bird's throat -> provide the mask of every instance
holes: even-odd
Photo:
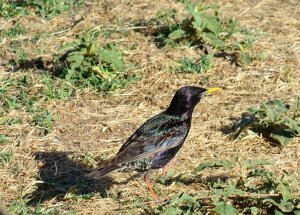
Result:
[[[183,112],[180,116],[180,118],[182,121],[191,120],[194,108],[192,108],[190,109],[184,113]]]

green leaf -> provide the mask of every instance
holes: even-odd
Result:
[[[76,53],[67,57],[67,61],[72,62],[82,62],[84,60],[84,56],[83,55],[79,53]]]
[[[205,27],[206,28],[216,36],[220,33],[221,29],[220,22],[215,18],[217,17],[208,16],[205,14],[201,13],[200,16],[202,20],[202,22]]]
[[[300,215],[300,210],[294,210],[293,213],[294,211],[294,215]]]
[[[300,122],[297,121],[288,117],[285,117],[284,120],[284,124],[288,126],[291,130],[300,135]]]
[[[216,35],[210,32],[202,32],[201,35],[204,41],[208,44],[212,45],[216,47],[223,47],[225,45],[224,41],[223,41],[216,36]]]
[[[200,15],[195,11],[194,6],[192,3],[188,2],[185,3],[187,12],[188,12],[192,14],[195,21],[196,28],[197,27],[201,27],[202,23]]]
[[[286,112],[289,110],[288,106],[281,101],[279,100],[270,100],[272,101],[265,102],[264,105],[266,107],[270,107],[268,108],[274,109],[275,112],[285,113]]]
[[[56,50],[59,52],[61,52],[66,51],[71,49],[75,49],[79,44],[78,42],[69,42],[71,43],[67,43],[61,46]]]
[[[262,210],[259,208],[253,206],[253,207],[250,208],[251,212],[252,215],[257,215],[261,214]]]
[[[273,173],[270,171],[262,169],[257,169],[255,170],[250,172],[247,176],[247,178],[254,177],[258,176],[266,179],[269,181],[273,182],[274,181],[273,177]]]
[[[215,211],[216,213],[220,215],[236,215],[238,214],[238,210],[232,206],[228,204],[227,204],[224,202],[219,202],[216,204]]]
[[[222,196],[227,197],[231,195],[235,195],[239,196],[245,194],[245,191],[242,190],[231,185],[225,185],[228,186],[223,189],[217,189],[213,190],[213,194],[216,196]]]
[[[283,134],[278,134],[270,133],[270,137],[277,141],[283,146],[289,145],[287,144],[291,141],[291,137],[284,136]]]
[[[186,203],[191,204],[198,206],[200,206],[195,197],[190,195],[186,193],[182,193],[179,198],[174,200],[173,203],[181,204],[185,203],[186,205]]]
[[[172,214],[176,215],[180,215],[182,214],[182,210],[180,208],[176,207],[168,207],[163,213],[159,213],[159,214],[164,215],[169,215],[171,214],[174,215]]]
[[[270,106],[265,103],[266,104],[263,104],[265,111],[266,114],[269,119],[273,122],[275,122],[275,113],[272,107],[273,106]]]
[[[276,209],[274,215],[284,215],[284,214],[277,210]]]
[[[252,115],[254,115],[259,112],[259,109],[257,108],[251,107],[250,106],[247,110],[248,113]]]
[[[4,143],[8,141],[8,139],[4,136],[6,135],[0,135],[0,143]]]
[[[250,54],[248,52],[244,52],[238,55],[238,59],[241,64],[246,65],[250,64],[252,62],[252,58]]]
[[[276,162],[272,161],[271,161],[263,159],[255,159],[251,160],[244,160],[242,163],[243,167],[246,168],[252,168],[262,165],[272,165]]]
[[[201,171],[207,168],[222,167],[224,167],[228,169],[235,167],[235,163],[231,161],[227,160],[212,160],[214,161],[210,161],[202,163],[195,168],[196,171]]]
[[[280,200],[280,203],[277,203],[275,200],[271,199],[266,199],[262,201],[264,202],[268,202],[276,206],[283,212],[288,213],[288,212],[292,212],[294,208],[294,206],[292,202],[288,202],[283,200]]]
[[[185,36],[185,31],[181,30],[183,29],[180,29],[176,30],[172,32],[168,35],[168,38],[172,40],[176,40],[181,38]]]
[[[100,49],[98,53],[102,60],[108,62],[114,70],[118,70],[120,71],[124,69],[124,64],[122,59],[120,55],[115,46],[111,45],[110,48],[112,49],[102,48]]]
[[[243,117],[238,121],[234,127],[233,138],[238,138],[241,133],[255,122],[255,117],[253,116],[247,116]]]
[[[78,61],[79,62],[75,62],[77,61],[73,62],[70,64],[70,68],[73,70],[74,70],[79,67],[81,67],[79,66],[83,63]]]
[[[282,181],[278,184],[277,189],[282,196],[283,200],[286,201],[293,199],[293,196],[292,195],[290,186]]]

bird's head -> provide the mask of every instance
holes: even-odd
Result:
[[[186,86],[181,88],[180,88],[175,94],[169,106],[166,111],[168,114],[172,114],[179,115],[186,113],[192,113],[194,108],[199,102],[203,96],[208,95],[221,89],[222,88],[208,88],[208,89],[192,86]]]

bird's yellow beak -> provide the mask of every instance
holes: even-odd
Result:
[[[223,88],[208,88],[207,91],[206,90],[203,94],[202,92],[203,95],[208,95],[217,91],[221,90]]]

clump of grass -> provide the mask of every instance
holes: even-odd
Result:
[[[24,14],[28,14],[28,12],[25,8],[25,1],[16,1],[4,0],[0,2],[0,16],[6,18],[10,18],[19,15]]]
[[[60,214],[60,207],[50,207],[48,208],[42,207],[41,203],[39,202],[38,201],[34,208],[28,204],[30,201],[30,199],[24,198],[22,194],[20,191],[19,198],[11,203],[10,204],[8,208],[8,211],[12,214],[22,214],[27,215],[25,214],[43,215]],[[70,211],[65,211],[65,213],[72,212]]]
[[[25,33],[25,29],[18,23],[16,23],[13,28],[8,29],[2,33],[0,35],[1,37],[2,35],[10,38],[14,38],[24,33]]]
[[[32,11],[36,14],[44,18],[51,18],[75,6],[83,4],[83,0],[63,0],[65,1],[57,0],[37,0],[17,1],[5,0],[0,2],[0,16],[7,18],[16,17],[14,16],[28,14]]]
[[[202,55],[200,59],[190,58],[184,58],[178,61],[179,67],[178,66],[175,70],[179,72],[180,73],[195,73],[193,74],[201,73],[206,71],[211,67],[212,55]]]
[[[5,164],[11,161],[13,154],[10,152],[6,151],[2,150],[4,151],[0,151],[0,164]]]
[[[53,78],[50,74],[45,74],[37,79],[33,79],[33,77],[26,75],[15,79],[9,78],[4,79],[0,80],[1,85],[0,90],[0,102],[1,106],[0,113],[9,112],[14,109],[21,110],[27,112],[34,112],[39,109],[39,105],[41,104],[43,100],[62,99],[66,99],[73,95],[73,88],[64,81],[58,78]],[[41,86],[38,90],[38,92],[33,92],[35,84],[39,84]]]
[[[266,102],[260,105],[260,107],[258,108],[251,107],[235,126],[233,135],[235,139],[241,135],[247,128],[254,132],[260,134],[284,146],[288,144],[293,137],[300,136],[300,121],[296,119],[300,118],[300,96],[297,96],[296,102],[293,113],[291,110],[291,107],[279,100],[274,100]]]
[[[108,91],[124,87],[128,83],[134,79],[127,75],[124,61],[120,52],[115,44],[109,44],[102,46],[98,45],[96,42],[97,35],[88,32],[86,35],[78,36],[77,40],[73,42],[62,45],[59,49],[59,53],[63,54],[57,59],[63,64],[62,69],[61,77],[66,79],[69,82],[80,87],[87,87],[104,91]]]
[[[60,14],[65,11],[75,6],[80,5],[85,1],[81,0],[63,0],[65,1],[57,0],[30,0],[29,2],[28,0],[27,6],[34,9],[35,13],[44,18],[50,18],[56,15]]]
[[[22,122],[16,118],[7,118],[6,116],[10,111],[16,110],[27,113],[30,116],[27,120],[29,119],[31,125],[35,126],[41,130],[41,134],[46,135],[51,131],[51,114],[43,106],[46,101],[60,99],[67,99],[71,97],[73,93],[74,89],[65,81],[58,78],[53,77],[48,74],[45,74],[36,79],[31,76],[25,75],[16,79],[8,78],[0,80],[0,106],[0,124],[6,125],[10,125]],[[36,88],[37,84],[40,87]]]
[[[0,135],[0,144],[7,143],[8,141],[8,140],[5,135]]]
[[[41,131],[43,135],[47,135],[51,130],[51,126],[52,114],[47,111],[41,111],[43,112],[39,112],[33,116],[33,120],[34,126],[37,126]]]
[[[69,98],[73,95],[74,91],[73,87],[67,82],[53,77],[48,75],[46,75],[41,79],[42,85],[43,83],[45,87],[44,89],[45,99],[48,100],[53,100],[58,99],[65,100]]]

